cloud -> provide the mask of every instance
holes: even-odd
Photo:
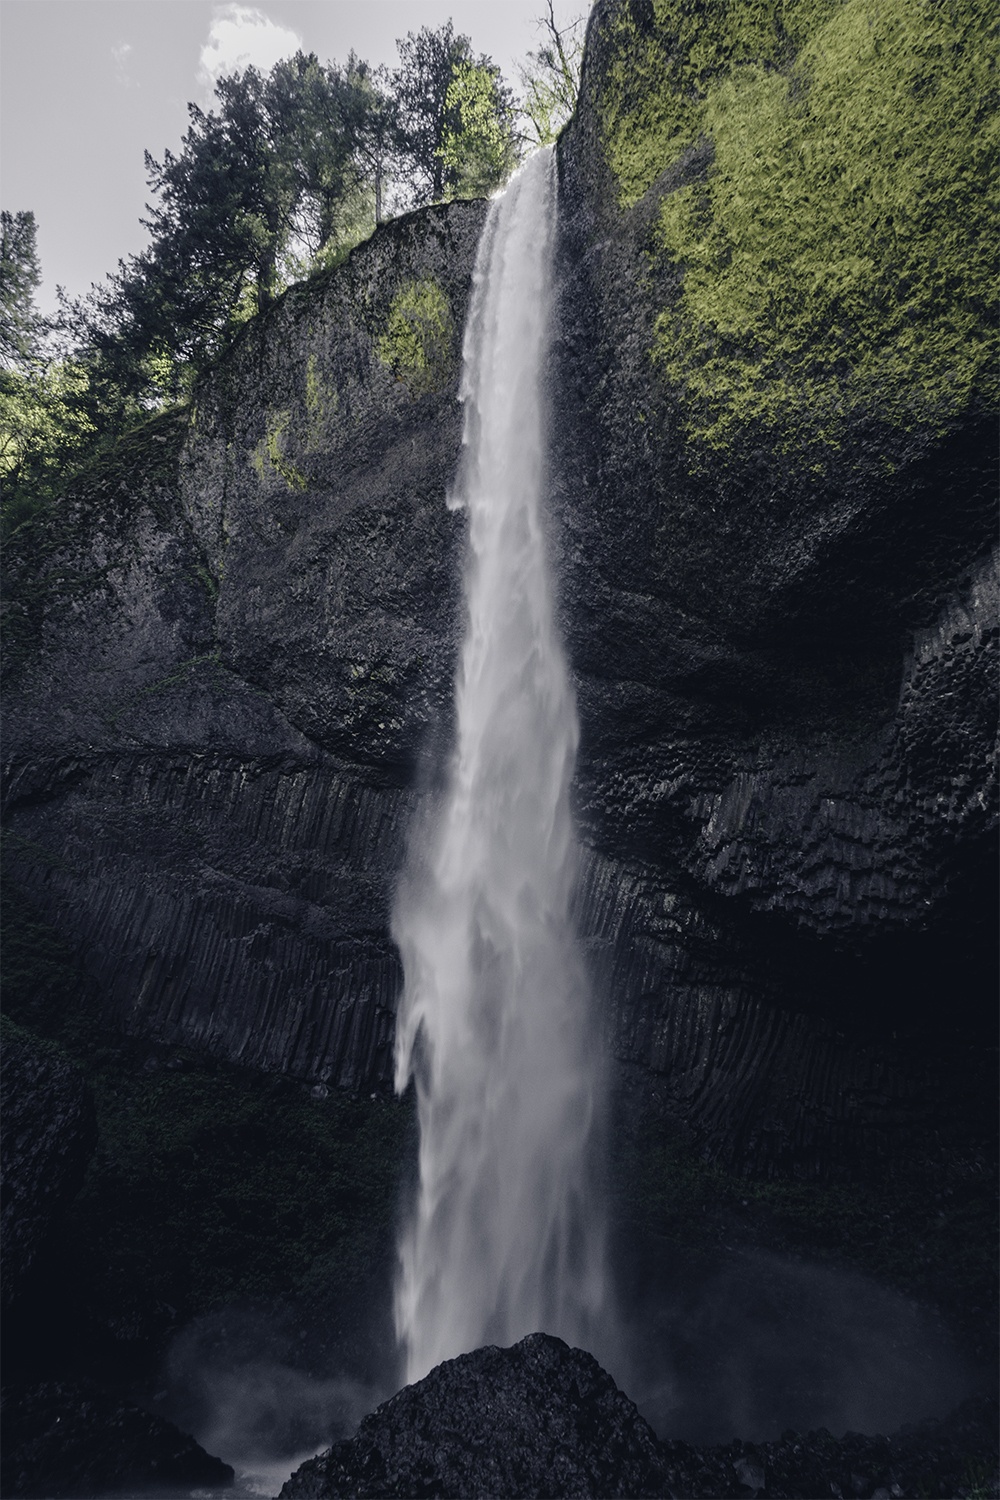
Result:
[[[111,54],[114,62],[117,81],[125,87],[137,87],[135,80],[129,75],[129,63],[130,57],[134,50],[133,45],[125,41],[111,48]]]
[[[266,73],[281,59],[291,55],[301,48],[303,42],[297,33],[274,22],[260,10],[235,3],[215,7],[208,38],[201,50],[199,80],[207,86],[212,86],[221,75],[240,72],[251,65]]]

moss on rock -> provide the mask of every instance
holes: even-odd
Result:
[[[291,418],[291,411],[286,409],[269,414],[265,434],[251,454],[251,461],[260,480],[264,483],[270,471],[279,476],[291,491],[304,491],[308,486],[308,479],[291,461],[287,454],[287,436]]]
[[[325,383],[320,372],[320,362],[314,350],[307,357],[305,373],[305,409],[307,421],[307,445],[310,450],[321,448],[329,420],[337,413],[339,406],[339,394],[336,387]]]
[[[703,0],[695,6],[687,0],[653,0],[653,4],[621,4],[614,9],[608,23],[609,59],[599,105],[601,129],[607,155],[617,181],[622,207],[632,206],[672,161],[708,129],[707,110],[712,90],[723,80],[747,67],[781,68],[790,65],[803,40],[835,9],[839,0]]]
[[[378,358],[415,397],[443,389],[450,379],[454,368],[455,325],[447,295],[435,280],[426,278],[406,283],[393,298],[385,330],[377,345]]]
[[[993,69],[996,29],[982,0],[967,4],[909,0],[735,4],[713,0],[693,13],[673,0],[655,0],[653,25],[643,31],[626,5],[615,11],[602,120],[603,141],[625,205],[633,203],[689,143],[703,135],[712,141],[713,159],[703,183],[687,185],[663,199],[654,236],[654,253],[684,268],[683,288],[656,320],[653,354],[665,377],[685,391],[688,433],[703,445],[728,449],[751,422],[760,426],[777,449],[818,470],[847,437],[854,414],[873,410],[887,427],[939,436],[974,403],[996,401],[996,333],[987,311],[995,296],[996,199],[989,182],[999,132]]]

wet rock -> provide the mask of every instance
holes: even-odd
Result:
[[[745,1458],[737,1461],[733,1467],[739,1482],[756,1496],[765,1490],[765,1475],[763,1467]]]
[[[65,1500],[110,1494],[133,1496],[150,1488],[185,1487],[225,1488],[233,1483],[234,1472],[230,1466],[205,1452],[195,1441],[168,1422],[116,1397],[69,1383],[53,1382],[3,1390],[2,1493],[11,1500]]]
[[[463,517],[444,505],[462,439],[458,386],[461,333],[484,202],[433,207],[384,225],[337,270],[290,290],[203,389],[190,419],[157,419],[166,441],[155,466],[128,448],[91,482],[82,480],[7,551],[6,599],[20,631],[18,652],[6,654],[5,812],[14,831],[7,870],[71,939],[84,944],[109,1020],[127,1030],[327,1084],[353,1087],[391,1080],[392,1018],[400,974],[387,917],[410,811],[414,767],[449,704],[460,606]],[[413,284],[433,284],[449,308],[450,352],[431,388],[410,389],[383,347],[395,297]]]
[[[653,1496],[667,1493],[655,1435],[635,1407],[591,1356],[545,1334],[534,1334],[509,1349],[485,1348],[442,1364],[416,1385],[407,1387],[363,1421],[356,1436],[302,1466],[283,1487],[280,1500],[318,1500],[322,1497],[431,1496]]]
[[[443,1497],[622,1496],[697,1497],[701,1500],[756,1496],[761,1500],[814,1500],[818,1496],[869,1496],[879,1488],[893,1496],[951,1497],[971,1493],[997,1496],[996,1405],[988,1397],[969,1400],[948,1418],[907,1427],[889,1437],[850,1433],[838,1440],[825,1430],[803,1434],[788,1431],[778,1441],[749,1444],[739,1440],[709,1448],[658,1439],[635,1407],[591,1356],[548,1335],[535,1334],[509,1349],[485,1348],[442,1364],[416,1385],[405,1388],[362,1421],[356,1435],[301,1466],[284,1485],[279,1500],[331,1500],[335,1497]]]

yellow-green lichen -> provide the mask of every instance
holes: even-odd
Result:
[[[974,391],[995,396],[996,337],[987,309],[995,297],[996,199],[989,182],[998,142],[992,60],[995,29],[981,0],[845,0],[803,48],[786,76],[760,65],[743,67],[709,88],[698,121],[714,142],[714,161],[705,183],[676,191],[662,204],[659,247],[684,267],[683,294],[657,320],[654,354],[666,376],[687,389],[692,434],[713,446],[727,446],[748,420],[762,422],[782,449],[836,447],[850,414],[867,405],[896,427],[941,430],[970,403]]]
[[[450,304],[446,294],[434,280],[426,278],[405,284],[393,299],[385,330],[377,344],[378,359],[404,384],[411,395],[416,396],[443,389],[451,379],[454,367],[455,329]]]
[[[277,474],[291,490],[302,491],[308,487],[307,477],[288,459],[286,452],[287,436],[291,414],[287,409],[269,415],[264,436],[251,452],[251,462],[260,480],[265,483],[272,473]]]
[[[311,352],[307,359],[305,375],[305,403],[307,419],[307,446],[311,451],[323,444],[328,419],[338,411],[339,395],[336,387],[327,387],[320,374],[318,356]]]
[[[842,0],[702,0],[695,6],[688,0],[653,0],[653,26],[638,24],[629,3],[620,3],[609,20],[605,40],[608,51],[598,106],[603,144],[618,184],[622,207],[632,206],[683,150],[706,132],[706,105],[710,91],[721,80],[746,67],[787,68],[803,42]]]

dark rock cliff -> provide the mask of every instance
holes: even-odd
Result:
[[[969,1128],[984,1046],[995,817],[992,717],[996,614],[989,404],[967,359],[974,295],[958,288],[954,323],[913,291],[909,324],[929,330],[916,355],[888,312],[894,344],[872,333],[867,311],[916,284],[908,261],[891,285],[852,285],[850,328],[821,290],[864,260],[866,223],[813,224],[802,205],[828,200],[799,181],[819,131],[828,157],[843,149],[825,56],[866,67],[868,37],[847,31],[854,7],[788,6],[785,27],[758,32],[718,0],[693,47],[684,6],[601,0],[591,17],[581,107],[560,144],[560,295],[552,369],[553,550],[584,735],[576,796],[586,852],[579,915],[630,1098],[682,1125],[705,1150],[766,1170],[852,1164],[930,1126],[945,1141]],[[116,1025],[256,1066],[356,1087],[388,1080],[398,967],[387,918],[413,797],[432,775],[447,731],[459,599],[462,520],[443,505],[461,441],[457,383],[461,331],[484,204],[451,204],[385,225],[339,269],[292,290],[207,381],[190,416],[157,417],[53,514],[22,526],[10,548],[7,770],[8,867],[82,953]],[[785,281],[770,241],[756,246],[749,312],[730,285],[729,218],[744,200],[805,267],[802,285]],[[734,140],[764,140],[772,124],[803,148],[781,168],[800,198],[776,210],[747,165],[733,166]],[[922,241],[899,206],[896,239],[932,260],[951,199],[934,200],[931,142],[925,200],[938,216]],[[849,120],[871,163],[910,148],[884,109],[872,138]],[[905,9],[881,15],[898,67],[914,52]],[[889,100],[922,94],[868,69]]]
[[[251,327],[189,416],[157,418],[125,445],[117,463],[80,482],[57,513],[20,528],[8,558],[7,866],[79,948],[102,990],[109,1017],[128,1031],[200,1046],[233,1060],[351,1086],[388,1077],[398,966],[388,934],[388,908],[420,760],[448,705],[460,579],[461,523],[443,504],[461,438],[457,386],[465,308],[484,204],[428,209],[381,228],[343,267],[290,292],[261,325]]]
[[[654,1092],[666,1113],[736,1159],[798,1167],[885,1150],[912,1130],[956,1128],[955,1075],[967,1120],[978,1051],[992,1045],[992,914],[995,894],[997,574],[994,545],[995,463],[988,377],[958,398],[961,357],[934,347],[929,312],[924,371],[900,375],[904,356],[866,318],[865,296],[884,307],[903,277],[886,249],[881,287],[857,289],[851,340],[815,320],[827,284],[872,248],[862,210],[843,204],[839,222],[805,231],[812,203],[792,201],[817,131],[836,170],[878,195],[882,157],[899,148],[892,114],[910,109],[850,7],[792,7],[781,35],[719,3],[710,22],[667,0],[643,7],[601,0],[591,18],[580,110],[561,142],[561,317],[554,359],[556,527],[564,623],[578,680],[583,736],[577,803],[594,859],[582,919],[602,972],[616,1054],[655,1074]],[[925,221],[915,229],[906,202],[881,205],[932,268],[955,168],[946,155],[935,185],[935,141],[926,123]],[[866,65],[869,98],[886,90],[867,166],[856,163],[866,121],[822,115],[832,54],[841,73]],[[783,134],[800,148],[782,180],[756,175],[778,109]],[[920,48],[906,13],[891,5],[881,17],[903,72]],[[698,256],[723,239],[737,204],[744,239],[723,244],[706,282]],[[747,311],[726,278],[741,255],[752,278]],[[680,234],[682,204],[694,204],[699,234]],[[960,62],[968,36],[939,36]],[[775,243],[804,273],[775,269]],[[963,322],[956,309],[935,307],[940,327]],[[778,334],[763,314],[781,296]],[[747,157],[734,159],[733,119]],[[951,128],[943,98],[937,128]]]

